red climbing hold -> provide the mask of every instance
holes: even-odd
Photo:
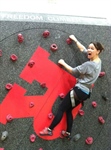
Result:
[[[30,135],[30,140],[31,142],[35,142],[36,138],[37,137],[33,134]]]
[[[13,118],[9,113],[6,117],[7,122],[11,122],[13,119]]]
[[[48,116],[49,119],[52,119],[53,117],[53,113],[49,113]]]
[[[72,39],[70,38],[69,37],[66,41],[68,45],[72,44]]]
[[[13,61],[15,61],[19,58],[14,54],[13,53],[10,57],[10,59]]]
[[[34,65],[36,63],[32,60],[30,60],[28,64],[28,65],[31,69]]]
[[[92,105],[95,109],[97,107],[97,103],[94,101],[93,100]]]
[[[52,44],[50,47],[50,48],[52,51],[56,51],[58,48],[59,47],[55,44]]]
[[[43,88],[47,87],[46,86],[46,82],[45,84],[44,82],[39,85]]]
[[[0,148],[0,150],[4,150],[4,148]]]
[[[78,114],[79,112],[79,115],[83,116],[84,115],[84,111],[83,110],[79,110]]]
[[[99,77],[103,77],[105,74],[105,72],[100,72]]]
[[[93,138],[91,137],[89,137],[85,140],[86,144],[91,145],[93,142]]]
[[[61,69],[63,66],[62,65],[58,63],[58,65]]]
[[[94,84],[93,85],[92,83],[91,88],[94,88]]]
[[[39,150],[43,150],[43,148],[39,148]]]
[[[58,96],[62,99],[65,97],[64,93],[62,93]]]
[[[8,90],[12,89],[13,85],[11,83],[7,83],[5,86],[6,89]]]
[[[2,55],[2,50],[0,48],[0,58]]]
[[[29,106],[30,108],[34,107],[34,102],[30,102]]]
[[[22,34],[20,32],[18,35],[18,42],[21,43],[24,41],[24,38]]]
[[[101,116],[99,116],[98,119],[101,124],[104,124],[105,122],[104,118]]]
[[[47,30],[45,30],[42,35],[43,35],[44,38],[47,38],[50,34],[51,33]]]

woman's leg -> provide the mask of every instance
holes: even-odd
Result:
[[[65,135],[69,137],[71,132],[73,121],[72,109],[73,109],[78,106],[81,102],[78,100],[77,101],[75,97],[74,101],[75,99],[75,105],[76,106],[72,107],[70,95],[70,90],[69,92],[63,100],[63,101],[59,107],[58,111],[54,119],[49,127],[49,129],[53,130],[56,125],[60,122],[63,116],[63,113],[66,112],[67,120],[67,128],[66,132],[63,132],[63,135]],[[87,99],[88,95],[83,92],[79,89],[75,87],[74,90],[80,97],[81,95],[80,100],[82,96],[83,99]]]
[[[63,99],[61,104],[60,105],[56,115],[54,119],[49,127],[52,131],[57,124],[58,126],[58,124],[61,120],[63,116],[64,112],[66,112],[68,110],[72,109],[70,98],[70,92],[69,92],[64,99]]]
[[[64,99],[63,99],[61,104],[60,105],[56,115],[51,124],[49,127],[50,128],[47,128],[40,132],[40,135],[52,135],[52,131],[58,124],[61,120],[63,116],[64,112],[66,112],[67,118],[67,132],[69,132],[70,134],[72,127],[73,119],[72,114],[72,110],[74,107],[72,109],[72,106],[70,96],[70,90]],[[80,102],[79,101],[75,101],[75,108]]]
[[[46,128],[39,132],[40,135],[42,136],[46,135],[50,135],[51,136],[52,135],[52,131],[58,124],[61,120],[63,116],[64,112],[65,112],[69,109],[72,108],[70,97],[70,90],[69,92],[62,101],[62,103],[60,105],[56,115],[51,124],[48,128]]]
[[[83,99],[87,99],[88,97],[88,95],[81,91],[79,88],[75,87],[74,86],[74,90],[78,96],[77,98],[77,96],[74,98],[75,102],[75,106],[71,108],[66,111],[67,119],[67,130],[66,131],[70,133],[71,133],[71,132],[73,121],[72,109],[73,109],[78,106],[81,102],[75,98],[82,99],[83,97]],[[78,97],[79,97],[80,98],[78,98]]]
[[[70,133],[71,133],[71,132],[73,121],[72,109],[70,109],[66,111],[67,123],[67,130],[66,131]]]
[[[63,116],[64,111],[63,111],[59,108],[57,113],[50,126],[49,127],[52,131],[56,125],[59,124],[59,123],[61,120]]]

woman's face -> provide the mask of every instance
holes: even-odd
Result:
[[[88,52],[87,50],[88,58],[88,59],[92,60],[92,61],[98,57],[100,51],[96,49],[96,48],[92,42],[88,47]]]

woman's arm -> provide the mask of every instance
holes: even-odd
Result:
[[[81,52],[85,49],[86,49],[85,46],[80,43],[74,35],[71,35],[68,37],[74,41]]]
[[[61,59],[57,62],[60,64],[70,73],[73,74],[77,79],[80,75],[80,73],[75,66],[75,68],[73,68],[66,63],[63,59]]]
[[[70,73],[72,73],[73,68],[66,63],[63,59],[61,59],[57,62],[60,64]]]

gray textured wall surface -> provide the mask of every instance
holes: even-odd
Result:
[[[33,124],[33,118],[29,118],[15,119],[12,122],[5,125],[0,123],[0,132],[7,130],[9,134],[8,138],[4,141],[0,141],[0,148],[4,148],[6,150],[39,150],[40,146],[45,150],[100,150],[111,150],[110,138],[111,140],[111,96],[110,94],[111,90],[111,77],[110,73],[111,67],[111,26],[105,26],[87,25],[50,23],[28,22],[0,21],[0,49],[2,49],[3,53],[2,57],[0,57],[0,103],[2,103],[4,99],[8,92],[4,87],[7,82],[16,83],[27,89],[27,95],[33,95],[37,94],[44,93],[43,89],[39,89],[38,83],[34,83],[31,85],[19,78],[19,75],[37,47],[40,46],[47,50],[50,54],[50,59],[56,63],[62,57],[66,62],[72,66],[78,65],[87,60],[78,50],[75,44],[67,45],[66,40],[70,34],[74,34],[81,42],[83,44],[87,47],[91,41],[100,41],[105,46],[105,51],[101,54],[102,64],[102,71],[106,72],[106,76],[99,78],[95,84],[91,98],[86,101],[82,109],[85,111],[85,115],[81,117],[78,115],[73,123],[72,135],[79,133],[81,134],[81,138],[76,143],[72,140],[63,139],[59,138],[51,141],[44,140],[37,136],[36,142],[32,143],[29,140],[30,134],[34,133]],[[9,56],[14,52],[19,58],[16,63],[12,63],[9,59]],[[19,44],[16,39],[18,33],[22,33],[25,39],[23,43]],[[50,49],[50,45],[55,42],[58,45],[59,49],[55,54]],[[88,136],[92,136],[95,139],[92,145],[85,144],[85,140]],[[47,38],[43,38],[42,35],[43,31],[47,29],[50,31],[51,35]],[[98,116],[103,116],[105,119],[105,124],[102,125],[98,123]],[[98,106],[95,110],[91,105],[91,102],[95,100],[98,104]],[[58,100],[55,104],[53,110],[55,112],[61,100]],[[108,100],[104,101],[101,96],[104,94],[107,94]]]

